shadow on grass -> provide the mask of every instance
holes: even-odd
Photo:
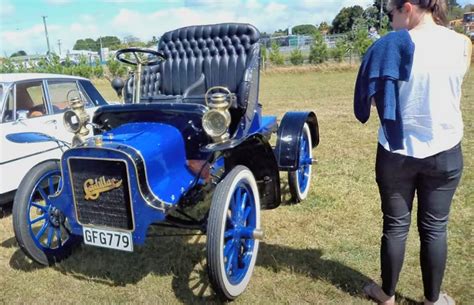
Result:
[[[12,202],[10,202],[0,205],[0,219],[8,216],[11,215],[12,209]]]
[[[74,278],[112,287],[119,287],[137,283],[150,274],[161,276],[172,276],[172,288],[177,299],[186,304],[219,304],[220,300],[212,291],[207,274],[206,265],[205,238],[196,237],[173,237],[150,238],[144,246],[136,248],[134,253],[127,253],[85,246],[78,247],[70,258],[52,267],[63,274]],[[354,269],[339,262],[322,258],[322,251],[318,249],[296,249],[284,246],[265,243],[261,242],[257,262],[257,266],[271,270],[276,273],[289,270],[317,280],[329,282],[340,290],[354,297],[365,298],[362,290],[363,284],[371,279]],[[19,248],[12,256],[10,260],[10,265],[13,269],[28,272],[44,268],[29,260]],[[419,304],[410,299],[397,295],[398,304],[414,305]],[[2,242],[0,246],[7,248],[17,247],[16,240],[12,238]]]
[[[371,279],[358,271],[340,262],[322,258],[323,252],[318,249],[295,249],[283,246],[262,243],[257,261],[257,265],[273,270],[275,273],[279,272],[283,269],[289,269],[293,272],[302,274],[317,280],[321,280],[330,283],[338,289],[354,297],[367,299],[361,288]],[[420,303],[397,293],[396,298],[398,304],[415,305]]]

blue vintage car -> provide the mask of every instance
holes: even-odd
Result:
[[[309,191],[313,159],[311,150],[319,144],[318,122],[314,112],[287,112],[278,125],[276,116],[263,116],[259,100],[260,47],[258,30],[250,24],[228,23],[186,27],[164,33],[156,50],[124,49],[116,53],[119,60],[136,65],[136,73],[123,84],[117,80],[113,83],[120,94],[124,92],[125,104],[102,106],[95,112],[91,121],[84,109],[80,94],[70,97],[71,110],[64,113],[64,123],[74,135],[71,148],[65,151],[60,159],[42,163],[33,168],[22,181],[14,201],[13,220],[16,238],[23,251],[36,262],[48,266],[67,257],[78,243],[127,251],[145,243],[149,228],[153,225],[199,230],[207,235],[207,261],[209,278],[217,294],[226,300],[233,300],[244,291],[252,275],[263,231],[260,220],[260,210],[279,207],[281,200],[280,171],[287,172],[292,199],[297,202],[306,199]],[[10,141],[26,142],[51,140],[48,136],[30,134],[9,134]],[[88,125],[93,127],[95,136],[86,138]],[[273,148],[269,141],[276,133],[276,144]]]

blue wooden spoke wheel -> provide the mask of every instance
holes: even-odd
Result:
[[[62,179],[58,161],[47,161],[36,166],[28,172],[22,181],[15,196],[13,207],[13,223],[15,235],[18,243],[24,252],[33,260],[43,265],[51,265],[69,256],[74,245],[79,241],[77,236],[72,235],[67,220],[62,213],[51,205],[49,196],[54,195],[61,187]]]
[[[260,201],[256,181],[251,171],[244,166],[239,165],[232,170],[218,185],[213,195],[208,221],[207,234],[207,260],[209,277],[214,290],[223,300],[233,300],[243,292],[249,283],[255,264],[258,251],[259,241],[263,234],[260,228]]]
[[[308,125],[305,122],[299,141],[299,147],[298,170],[289,172],[288,179],[290,191],[292,198],[293,202],[300,202],[306,198],[308,194],[310,187],[311,178],[312,162],[312,150],[311,133]]]

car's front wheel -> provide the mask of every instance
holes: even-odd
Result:
[[[32,168],[23,179],[15,195],[12,213],[13,215],[13,225],[16,239],[19,245],[26,255],[40,264],[45,265],[51,265],[69,256],[74,245],[78,243],[79,237],[72,234],[66,217],[59,210],[52,206],[49,197],[58,192],[61,186],[62,179],[58,161],[47,161]]]
[[[226,300],[233,300],[243,292],[249,283],[255,265],[259,244],[259,238],[263,236],[260,226],[260,201],[256,181],[251,171],[244,166],[239,165],[232,170],[218,185],[213,196],[208,220],[207,237],[207,257],[208,271],[211,283],[214,289],[220,297]]]

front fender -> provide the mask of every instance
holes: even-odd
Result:
[[[275,153],[278,164],[280,170],[284,170],[289,171],[298,169],[299,152],[298,148],[301,147],[299,143],[303,129],[304,124],[307,123],[311,133],[312,147],[315,148],[319,143],[319,128],[317,118],[314,112],[287,112],[281,120],[277,135],[277,141],[275,149]]]

